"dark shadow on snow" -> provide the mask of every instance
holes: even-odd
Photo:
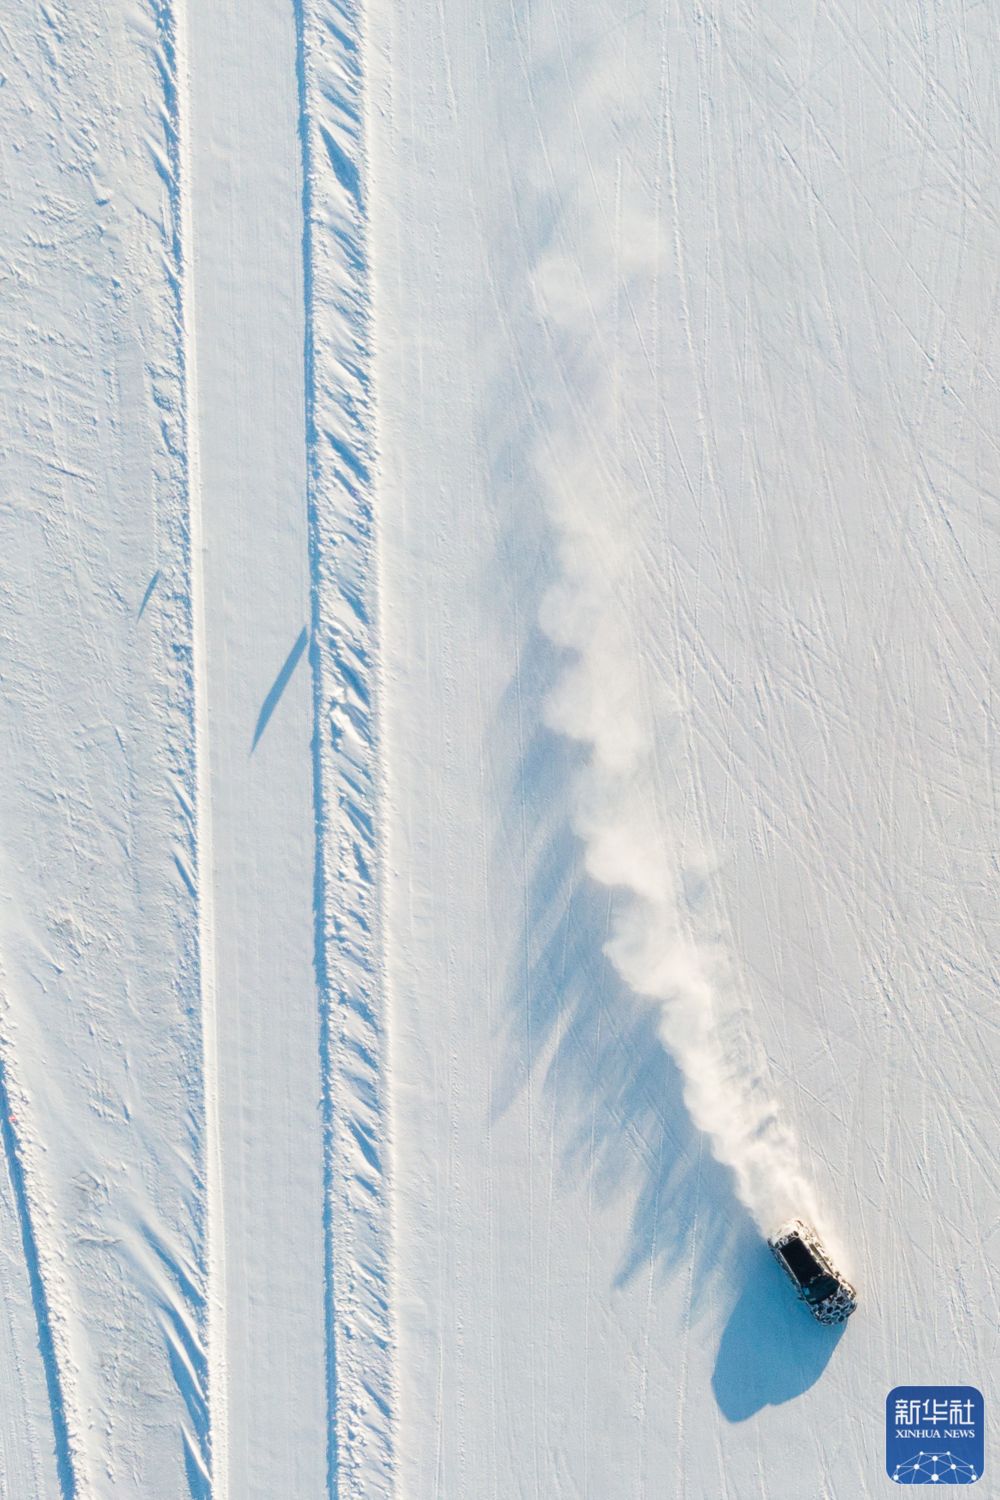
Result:
[[[258,743],[298,663],[305,651],[308,640],[307,628],[303,627],[288,655],[262,705],[256,724],[251,747],[251,753],[255,750]]]
[[[153,574],[147,586],[137,614],[137,618],[141,619],[161,577],[161,570],[157,569]]]
[[[722,1414],[732,1423],[744,1421],[765,1406],[782,1404],[802,1394],[819,1379],[845,1330],[845,1324],[829,1327],[819,1324],[796,1298],[792,1288],[763,1241],[757,1240],[744,1246],[745,1277],[742,1291],[723,1332],[712,1380],[713,1392]]]

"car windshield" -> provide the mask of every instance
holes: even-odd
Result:
[[[781,1247],[780,1254],[802,1288],[825,1273],[825,1268],[819,1263],[806,1245],[800,1238],[796,1237]]]

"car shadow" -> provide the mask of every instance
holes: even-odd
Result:
[[[767,1405],[778,1405],[800,1396],[820,1378],[844,1332],[845,1325],[825,1326],[816,1322],[799,1301],[768,1248],[761,1242],[746,1246],[746,1280],[722,1335],[712,1378],[712,1387],[718,1406],[728,1421],[735,1423],[746,1420]]]

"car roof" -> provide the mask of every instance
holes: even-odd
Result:
[[[779,1252],[800,1285],[805,1285],[819,1275],[829,1274],[829,1269],[797,1233],[780,1247]]]

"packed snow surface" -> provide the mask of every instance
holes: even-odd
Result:
[[[849,1499],[882,1493],[885,1395],[899,1384],[976,1384],[993,1410],[997,1243],[1000,445],[997,435],[1000,20],[969,0],[733,5],[489,0],[24,0],[0,20],[0,601],[0,1496],[5,1500],[428,1500]],[[792,1215],[814,1223],[860,1297],[847,1328],[822,1329],[797,1305],[762,1239]]]

